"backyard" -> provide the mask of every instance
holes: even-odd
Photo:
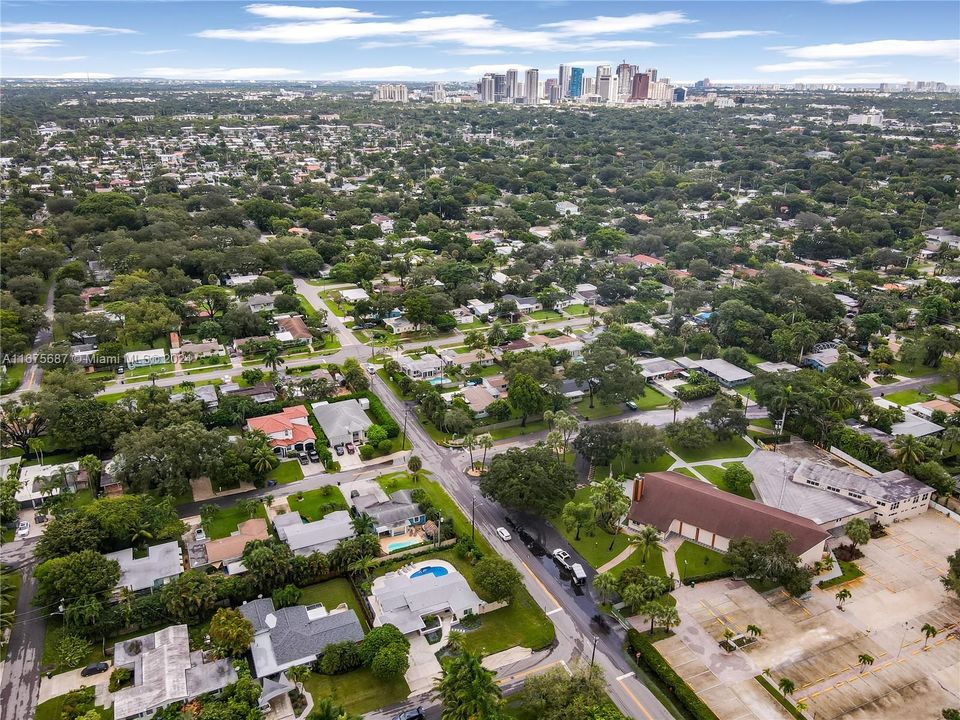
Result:
[[[292,511],[298,511],[302,517],[311,522],[321,519],[328,513],[337,510],[347,510],[348,506],[340,490],[333,486],[328,485],[317,489],[295,494],[288,496],[288,505]]]
[[[312,672],[304,683],[304,687],[315,699],[330,697],[336,704],[341,704],[352,713],[364,713],[405,700],[411,692],[403,676],[387,681],[375,677],[369,668],[364,667],[342,675],[323,675]]]
[[[369,629],[366,616],[364,614],[360,603],[352,589],[350,583],[347,579],[340,577],[302,588],[302,593],[299,603],[307,606],[321,603],[329,611],[344,603],[350,608],[354,610],[366,632]]]
[[[219,539],[227,537],[237,530],[239,523],[252,518],[239,504],[226,508],[219,508],[208,521],[204,522],[204,527],[210,539]],[[253,517],[260,517],[267,521],[266,509],[262,503],[257,503]]]

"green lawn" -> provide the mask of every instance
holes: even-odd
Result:
[[[666,406],[669,402],[669,398],[651,387],[647,387],[643,395],[633,399],[639,410],[649,410]]]
[[[205,526],[207,534],[211,539],[218,539],[227,537],[237,530],[239,523],[251,518],[237,506],[220,509]],[[267,519],[265,507],[260,503],[254,516]]]
[[[675,556],[681,581],[690,577],[728,570],[728,566],[724,554],[685,540],[677,550]]]
[[[280,485],[285,484],[303,479],[304,476],[302,467],[298,460],[282,462],[267,474],[267,479],[276,481]]]
[[[171,373],[175,370],[173,363],[159,364],[131,369],[125,372],[125,377],[136,377],[138,378],[150,376],[152,374],[159,374]]]
[[[12,392],[18,388],[22,381],[26,366],[22,363],[6,366],[6,370],[0,378],[0,393],[5,394]]]
[[[711,465],[700,465],[693,468],[719,489],[741,496],[748,499],[755,500],[755,497],[749,489],[742,493],[737,493],[726,485],[723,478],[725,468]]]
[[[621,455],[614,459],[612,465],[613,471],[616,476],[622,475],[629,478],[639,473],[662,471],[666,470],[676,461],[668,454],[664,454],[652,462],[641,461],[635,464],[628,456]],[[611,476],[611,466],[596,466],[594,478],[598,480]]]
[[[352,307],[346,303],[342,303],[345,310],[341,310],[334,301],[328,299],[324,299],[324,303],[331,312],[336,316],[341,318],[352,311]]]
[[[291,509],[299,512],[302,517],[312,522],[320,519],[330,512],[337,510],[347,510],[348,506],[339,488],[332,486],[324,486],[324,487],[302,493],[288,496],[288,503]]]
[[[204,358],[189,362],[181,363],[182,369],[208,368],[231,364],[229,356],[214,356],[210,357]]]
[[[376,677],[369,668],[362,668],[342,675],[330,676],[312,673],[304,683],[304,689],[311,693],[315,700],[325,697],[331,697],[333,701],[344,706],[351,713],[360,714],[375,710],[381,707],[398,703],[406,699],[410,691],[405,679],[401,676],[391,681],[383,681]]]
[[[664,563],[662,550],[658,548],[650,548],[647,554],[646,562],[643,558],[642,548],[638,548],[624,561],[617,565],[610,571],[615,577],[619,578],[623,571],[632,567],[639,567],[646,571],[647,573],[661,577],[667,577]]]
[[[817,584],[820,588],[825,590],[848,582],[864,575],[863,571],[853,562],[838,560],[842,574],[836,578]]]
[[[958,387],[956,382],[952,380],[944,380],[929,384],[925,387],[931,392],[946,396],[948,397],[958,392]]]
[[[709,460],[744,457],[750,453],[753,448],[740,436],[735,436],[728,441],[716,441],[704,448],[691,450],[672,445],[672,448],[681,458],[689,463],[694,463]]]
[[[751,383],[749,383],[744,385],[736,387],[736,391],[753,401],[755,404],[757,401],[756,392]]]
[[[35,713],[35,720],[61,720],[63,713],[66,695],[60,695],[37,705]],[[114,716],[114,711],[112,706],[109,708],[95,707],[94,709],[99,713],[101,720],[113,720]]]
[[[930,367],[923,365],[909,365],[897,359],[891,366],[895,374],[911,378],[922,377],[935,374],[938,372],[937,368]]]
[[[569,315],[577,317],[586,315],[590,312],[586,305],[580,304],[575,304],[564,308],[563,312]]]
[[[322,603],[328,611],[344,603],[355,611],[365,631],[369,629],[362,608],[347,579],[343,578],[333,578],[324,582],[302,588],[300,604],[307,605]]]
[[[768,418],[760,418],[756,419],[751,419],[748,424],[758,427],[770,430],[774,430],[774,424],[772,420]]]
[[[409,396],[404,395],[398,384],[393,381],[386,372],[384,368],[380,367],[376,372],[377,374],[398,398],[403,399],[409,399]]]
[[[587,420],[604,418],[623,414],[626,409],[624,403],[603,404],[599,400],[595,398],[593,408],[590,407],[590,400],[588,395],[575,404],[574,408],[576,412]]]
[[[402,471],[384,475],[378,478],[379,483],[385,492],[390,494],[398,490],[420,488],[425,491],[432,503],[445,518],[452,518],[455,533],[461,536],[470,534],[471,525],[468,518],[437,482],[430,479],[424,471],[419,472],[419,480],[415,481],[410,473]],[[481,549],[488,552],[492,549],[478,534],[477,539]]]
[[[558,320],[563,318],[563,316],[560,312],[553,310],[539,310],[530,313],[529,317],[535,320],[542,321]]]
[[[497,428],[487,431],[492,436],[494,440],[502,439],[544,431],[548,429],[547,425],[543,420],[533,421],[528,421],[525,427],[521,427],[519,423],[515,425]],[[481,425],[474,429],[475,434],[482,434],[484,431]]]
[[[600,528],[594,527],[588,532],[581,529],[579,541],[576,537],[576,528],[568,529],[559,516],[551,520],[557,529],[580,555],[595,569],[603,565],[624,550],[629,544],[629,539],[627,535],[621,533],[614,536]],[[588,485],[577,489],[573,500],[578,503],[589,503],[591,489]]]
[[[699,479],[692,470],[686,467],[680,467],[674,471],[678,473],[694,479]]]
[[[881,385],[889,385],[898,382],[896,378],[892,376],[885,376],[875,375],[873,379],[876,384]],[[933,387],[944,383],[936,383],[930,386]],[[947,383],[953,387],[956,386],[952,383]]]
[[[931,396],[922,393],[917,390],[906,390],[888,393],[882,397],[901,406],[909,405],[914,403],[923,402],[932,399]]]

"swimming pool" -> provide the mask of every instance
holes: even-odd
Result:
[[[388,552],[394,552],[409,547],[420,544],[422,541],[418,539],[406,539],[408,540],[397,541],[389,543],[387,547]]]
[[[449,571],[445,567],[439,566],[427,566],[418,570],[410,575],[411,578],[421,577],[427,575],[432,575],[436,577],[441,577],[447,575]]]
[[[429,380],[428,383],[434,386],[438,386],[451,381],[449,378],[441,377],[437,377]]]

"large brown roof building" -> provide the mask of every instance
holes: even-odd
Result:
[[[720,490],[711,484],[673,472],[667,471],[638,475],[634,483],[632,502],[628,515],[628,526],[634,528],[652,525],[664,533],[673,533],[719,551],[726,551],[731,540],[747,537],[759,541],[766,541],[773,530],[785,532],[792,538],[791,549],[807,565],[821,559],[828,534],[811,521],[796,515]]]

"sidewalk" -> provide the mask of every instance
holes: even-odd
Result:
[[[607,572],[626,560],[628,558],[637,550],[637,545],[630,544],[622,551],[619,554],[597,569],[598,574],[599,573]]]

